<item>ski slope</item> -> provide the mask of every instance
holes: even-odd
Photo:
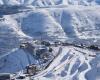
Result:
[[[32,11],[19,14],[10,15],[4,16],[5,20],[4,21],[0,21],[0,73],[8,72],[11,73],[19,72],[23,70],[31,61],[31,63],[35,63],[38,61],[35,61],[31,55],[27,55],[27,52],[24,51],[20,49],[19,48],[20,43],[33,40],[34,39],[52,41],[50,42],[57,41],[68,42],[76,44],[80,44],[82,43],[88,46],[92,44],[94,44],[100,46],[100,0],[0,0],[0,5],[23,5],[30,6],[32,7]],[[58,52],[59,54],[50,65],[48,68],[36,75],[30,77],[36,80],[100,80],[100,52],[91,50],[78,48],[73,46],[61,46],[61,45],[58,47],[53,47],[53,48],[56,54]],[[89,56],[91,55],[96,55],[95,57]]]
[[[78,80],[95,80],[97,76],[95,75],[96,73],[96,65],[92,66],[94,63],[90,64],[91,61],[95,59],[92,57],[86,56],[79,52],[78,52],[74,49],[72,48],[76,48],[71,46],[69,47],[71,48],[67,47],[63,47],[63,49],[61,53],[51,64],[48,68],[39,74],[38,74],[32,78],[36,79],[34,80],[53,80],[51,79],[60,80],[75,80],[73,79]],[[86,51],[87,56],[88,54],[89,53],[94,54],[94,53],[90,51]],[[92,69],[93,71],[92,73],[88,71],[91,71]],[[96,63],[94,64],[97,64],[97,61],[95,61]],[[91,78],[90,76],[92,75],[93,77]],[[95,67],[94,71],[93,68],[93,67]],[[89,59],[86,59],[87,58]],[[87,75],[89,76],[86,76]]]

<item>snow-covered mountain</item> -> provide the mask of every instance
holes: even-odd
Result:
[[[2,22],[1,20],[0,25],[0,54],[4,54],[4,53],[8,52],[14,48],[18,47],[18,46],[22,39],[23,40],[25,38],[30,38],[30,37],[24,34],[20,29],[19,25],[16,20],[15,20],[9,16],[6,16],[5,18],[6,20]]]
[[[100,0],[0,0],[0,3],[3,4],[13,4],[11,5],[16,4],[31,4],[35,6],[39,6],[44,7],[42,6],[56,5],[82,5],[86,6],[91,5],[100,5]]]
[[[4,21],[0,21],[0,67],[0,73],[3,72],[9,72],[11,73],[19,71],[25,68],[29,63],[28,64],[28,59],[26,55],[27,53],[24,51],[19,49],[19,46],[21,42],[28,41],[35,39],[43,39],[51,41],[63,41],[71,42],[77,44],[85,43],[87,46],[93,44],[100,46],[100,0],[0,0],[0,4],[3,5],[3,4],[8,5],[20,5],[31,6],[32,10],[33,11],[17,14],[4,16],[5,20]],[[100,52],[87,50],[88,49],[82,49],[71,46],[72,47],[63,47],[62,45],[62,50],[60,54],[54,62],[48,68],[48,69],[35,76],[36,77],[32,76],[32,78],[42,80],[70,80],[99,80],[100,78],[100,58],[99,60],[100,55],[99,54]],[[89,53],[91,55],[96,55],[96,57],[95,58],[89,57]],[[7,69],[11,67],[11,70]],[[55,51],[58,49],[54,49]],[[86,53],[86,55],[83,54]],[[6,58],[6,63],[5,61]]]

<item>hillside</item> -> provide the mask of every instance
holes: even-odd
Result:
[[[4,21],[0,21],[0,69],[0,73],[4,73],[8,72],[11,73],[15,73],[17,72],[16,76],[23,75],[22,69],[23,71],[27,65],[31,63],[29,61],[29,57],[32,63],[30,64],[37,63],[33,57],[33,56],[28,53],[28,52],[19,48],[21,44],[22,43],[26,42],[30,42],[33,40],[44,40],[52,42],[67,42],[75,45],[82,45],[82,44],[86,46],[95,45],[99,47],[100,47],[100,0],[0,0],[0,4],[3,5],[18,5],[29,6],[32,10],[28,12],[26,12],[10,15],[4,15]],[[64,46],[60,45],[55,48],[56,47],[52,47],[55,53],[59,52],[60,48],[61,49],[60,53],[56,59],[54,59],[54,60],[48,68],[42,71],[38,74],[30,77],[36,80],[99,80],[100,78],[100,51],[92,50],[84,48],[79,48],[75,46],[72,45],[68,46]]]

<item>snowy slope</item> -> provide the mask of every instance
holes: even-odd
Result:
[[[68,6],[70,7],[65,8],[67,7],[59,9],[56,8],[54,9],[51,8],[51,9],[48,8],[49,11],[52,17],[56,19],[56,20],[61,26],[65,32],[67,36],[68,34],[69,38],[72,37],[76,36],[74,37],[85,38],[97,38],[95,37],[99,38],[99,27],[100,15],[98,11],[100,10],[99,8],[100,8],[100,7],[89,7],[75,6]]]
[[[89,56],[89,54],[92,55],[94,55],[96,52],[95,53],[87,50],[77,48],[73,47],[69,46],[71,47],[62,47],[62,50],[60,55],[56,58],[48,68],[39,74],[33,77],[36,80],[49,80],[47,79],[52,80],[52,79],[55,80],[96,80],[96,77],[99,77],[95,74],[99,73],[99,72],[96,65],[99,64],[99,57],[95,56],[97,57],[95,58],[91,56]],[[86,53],[86,55],[83,54]]]
[[[39,6],[44,7],[42,6],[47,6],[52,5],[50,6],[57,5],[82,5],[86,6],[95,5],[100,5],[100,0],[0,0],[0,4],[13,4],[11,5],[16,4],[28,4],[26,5],[31,4],[35,6]]]
[[[44,10],[35,10],[35,11],[31,13],[26,17],[23,19],[22,24],[22,31],[31,36],[36,38],[40,38],[52,40],[52,41],[58,39],[56,38],[60,38],[60,40],[66,40],[62,38],[66,38],[66,36],[63,29],[62,29],[61,25],[56,22],[54,18],[50,15],[48,11]]]
[[[52,5],[50,6],[57,5],[82,5],[86,6],[95,5],[99,5],[100,3],[100,1],[98,0],[35,0],[31,3],[36,6],[42,6],[40,7],[47,6]],[[31,1],[33,0],[29,0]]]
[[[20,27],[16,20],[15,20],[9,16],[6,16],[5,19],[6,19],[3,23],[1,20],[0,25],[0,55],[5,54],[3,53],[7,53],[14,48],[20,47],[19,46],[19,45],[22,41],[26,39],[30,39],[31,37],[28,36],[23,33],[20,29]]]
[[[40,38],[42,37],[44,39],[57,40],[64,41],[66,40],[78,42],[78,41],[83,42],[83,39],[85,43],[91,42],[89,43],[92,44],[90,43],[97,44],[98,44],[100,39],[99,36],[100,34],[99,30],[100,30],[99,26],[100,24],[99,25],[100,19],[100,13],[99,15],[100,7],[98,6],[91,7],[89,6],[90,7],[80,6],[71,6],[65,7],[67,6],[62,7],[58,7],[57,6],[53,7],[49,7],[43,8],[36,7],[36,9],[34,9],[30,14],[29,13],[27,17],[23,18],[22,25],[22,31],[26,34],[32,37],[36,38]]]
[[[77,44],[83,43],[88,45],[93,44],[95,44],[100,45],[100,0],[0,0],[0,4],[13,5],[32,5],[34,8],[31,12],[5,16],[4,15],[5,21],[0,21],[0,73],[3,72],[9,72],[11,73],[19,71],[25,68],[26,65],[29,64],[28,60],[27,53],[19,49],[18,49],[21,42],[28,41],[29,41],[35,38],[36,39],[45,39],[51,41],[70,41],[76,44],[79,43]],[[65,47],[61,46],[62,50],[60,54],[48,68],[39,74],[31,77],[37,80],[99,80],[100,78],[100,57],[99,52],[90,51],[85,49],[76,48],[72,46]],[[9,55],[3,58],[2,57],[2,56],[7,54],[8,53]],[[94,57],[88,56],[91,55],[97,55]],[[12,50],[17,48],[17,50],[13,52]],[[31,58],[32,62],[35,60]],[[4,62],[7,61],[6,63]]]
[[[25,67],[31,63],[36,63],[32,56],[28,53],[27,53],[20,49],[17,49],[10,54],[1,59],[0,62],[1,66],[0,64],[0,73],[13,73],[21,71],[24,69],[25,69]]]

